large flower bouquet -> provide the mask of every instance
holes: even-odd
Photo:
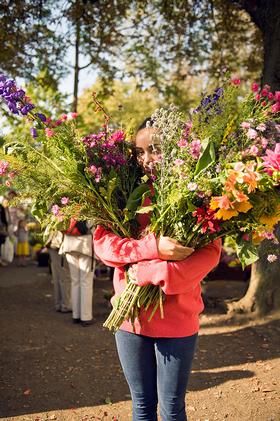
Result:
[[[146,208],[147,212],[152,210],[150,230],[156,234],[174,238],[184,245],[199,248],[220,237],[231,236],[235,240],[238,256],[244,268],[258,259],[257,245],[263,238],[278,242],[273,232],[274,226],[280,219],[280,125],[280,92],[272,93],[267,85],[261,91],[255,82],[252,86],[252,92],[241,98],[239,81],[235,79],[203,98],[200,104],[188,118],[174,107],[157,110],[152,117],[152,126],[155,130],[154,135],[154,143],[160,143],[161,155],[154,165],[153,186],[155,193],[151,199],[153,203]],[[111,329],[117,329],[125,318],[132,315],[132,319],[138,315],[139,306],[144,302],[155,305],[150,317],[159,306],[163,317],[163,299],[160,287],[149,285],[141,288],[133,282],[128,282],[127,288],[120,297],[117,308],[113,310],[105,325]],[[268,260],[272,261],[277,258],[269,255]]]
[[[14,80],[7,79],[4,75],[0,75],[0,95],[12,113],[20,117],[25,117],[27,122],[30,126],[30,135],[23,139],[7,139],[0,154],[0,174],[2,178],[2,188],[13,188],[18,192],[17,201],[27,200],[31,201],[33,214],[46,230],[46,236],[50,230],[58,229],[62,230],[68,228],[72,218],[91,220],[95,224],[101,224],[117,234],[123,236],[132,236],[137,230],[137,224],[134,217],[135,212],[141,203],[142,193],[149,188],[141,182],[142,171],[136,164],[132,145],[122,130],[111,130],[108,125],[109,117],[98,101],[94,96],[95,105],[104,115],[104,125],[98,133],[81,136],[76,123],[77,113],[64,114],[58,119],[52,119],[37,111],[35,106],[27,96],[23,89],[17,87]]]

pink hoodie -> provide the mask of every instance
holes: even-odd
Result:
[[[201,293],[200,283],[203,279],[219,262],[221,250],[221,241],[217,240],[210,244],[196,251],[189,257],[181,261],[167,261],[159,259],[155,235],[150,233],[141,239],[122,238],[106,230],[102,226],[98,226],[94,235],[94,248],[97,257],[109,266],[115,267],[114,282],[115,295],[119,295],[125,289],[125,265],[136,264],[136,272],[137,284],[141,286],[149,284],[160,285],[165,294],[164,307],[164,318],[161,320],[159,308],[155,313],[152,319],[148,321],[152,308],[147,311],[141,309],[139,318],[135,322],[135,333],[151,337],[179,337],[190,336],[198,332],[199,326],[199,315],[204,308]],[[125,321],[120,329],[133,333],[133,327],[129,321]]]

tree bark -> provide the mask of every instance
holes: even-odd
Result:
[[[250,16],[252,20],[259,28],[263,35],[264,56],[262,76],[262,84],[266,84],[270,85],[272,91],[280,90],[280,7],[279,0],[229,0],[233,3],[247,12]],[[251,277],[248,289],[244,297],[240,300],[236,302],[228,304],[228,308],[229,312],[255,313],[259,315],[263,315],[280,308],[280,284],[279,280],[280,276],[280,262],[270,263],[266,260],[267,254],[267,244],[265,241],[260,247],[259,253],[260,257],[259,261],[252,265]],[[280,227],[279,224],[276,230],[278,241],[280,238]]]
[[[269,84],[273,91],[280,89],[280,7],[279,0],[230,0],[231,3],[244,10],[250,15],[251,19],[260,29],[263,35],[264,55],[262,77],[262,84]]]
[[[76,32],[75,37],[76,35],[75,44],[75,55],[74,76],[74,82],[73,99],[73,103],[72,108],[73,112],[77,112],[78,104],[78,98],[79,78],[79,74],[80,70],[79,65],[80,43],[80,20],[79,16],[77,16],[76,25]]]

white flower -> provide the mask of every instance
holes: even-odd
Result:
[[[192,182],[190,182],[189,184],[188,182],[187,188],[191,191],[195,191],[197,188],[198,187],[196,183]]]
[[[267,257],[268,262],[273,263],[271,262],[275,262],[278,258],[275,254],[269,254]]]
[[[262,132],[264,132],[266,129],[266,125],[263,123],[259,124],[256,128],[258,130]]]

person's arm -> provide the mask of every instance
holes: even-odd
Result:
[[[94,250],[97,257],[104,263],[109,266],[115,267],[119,267],[145,260],[157,259],[159,257],[156,239],[154,234],[149,234],[138,240],[130,238],[122,238],[98,225],[94,232],[93,238]]]
[[[186,293],[196,287],[204,278],[219,262],[221,251],[221,240],[219,239],[196,251],[187,258],[180,261],[168,261],[157,259],[139,262],[132,266],[132,272],[135,278],[135,282],[140,286],[144,286],[148,284],[160,285],[165,294],[170,295]]]

